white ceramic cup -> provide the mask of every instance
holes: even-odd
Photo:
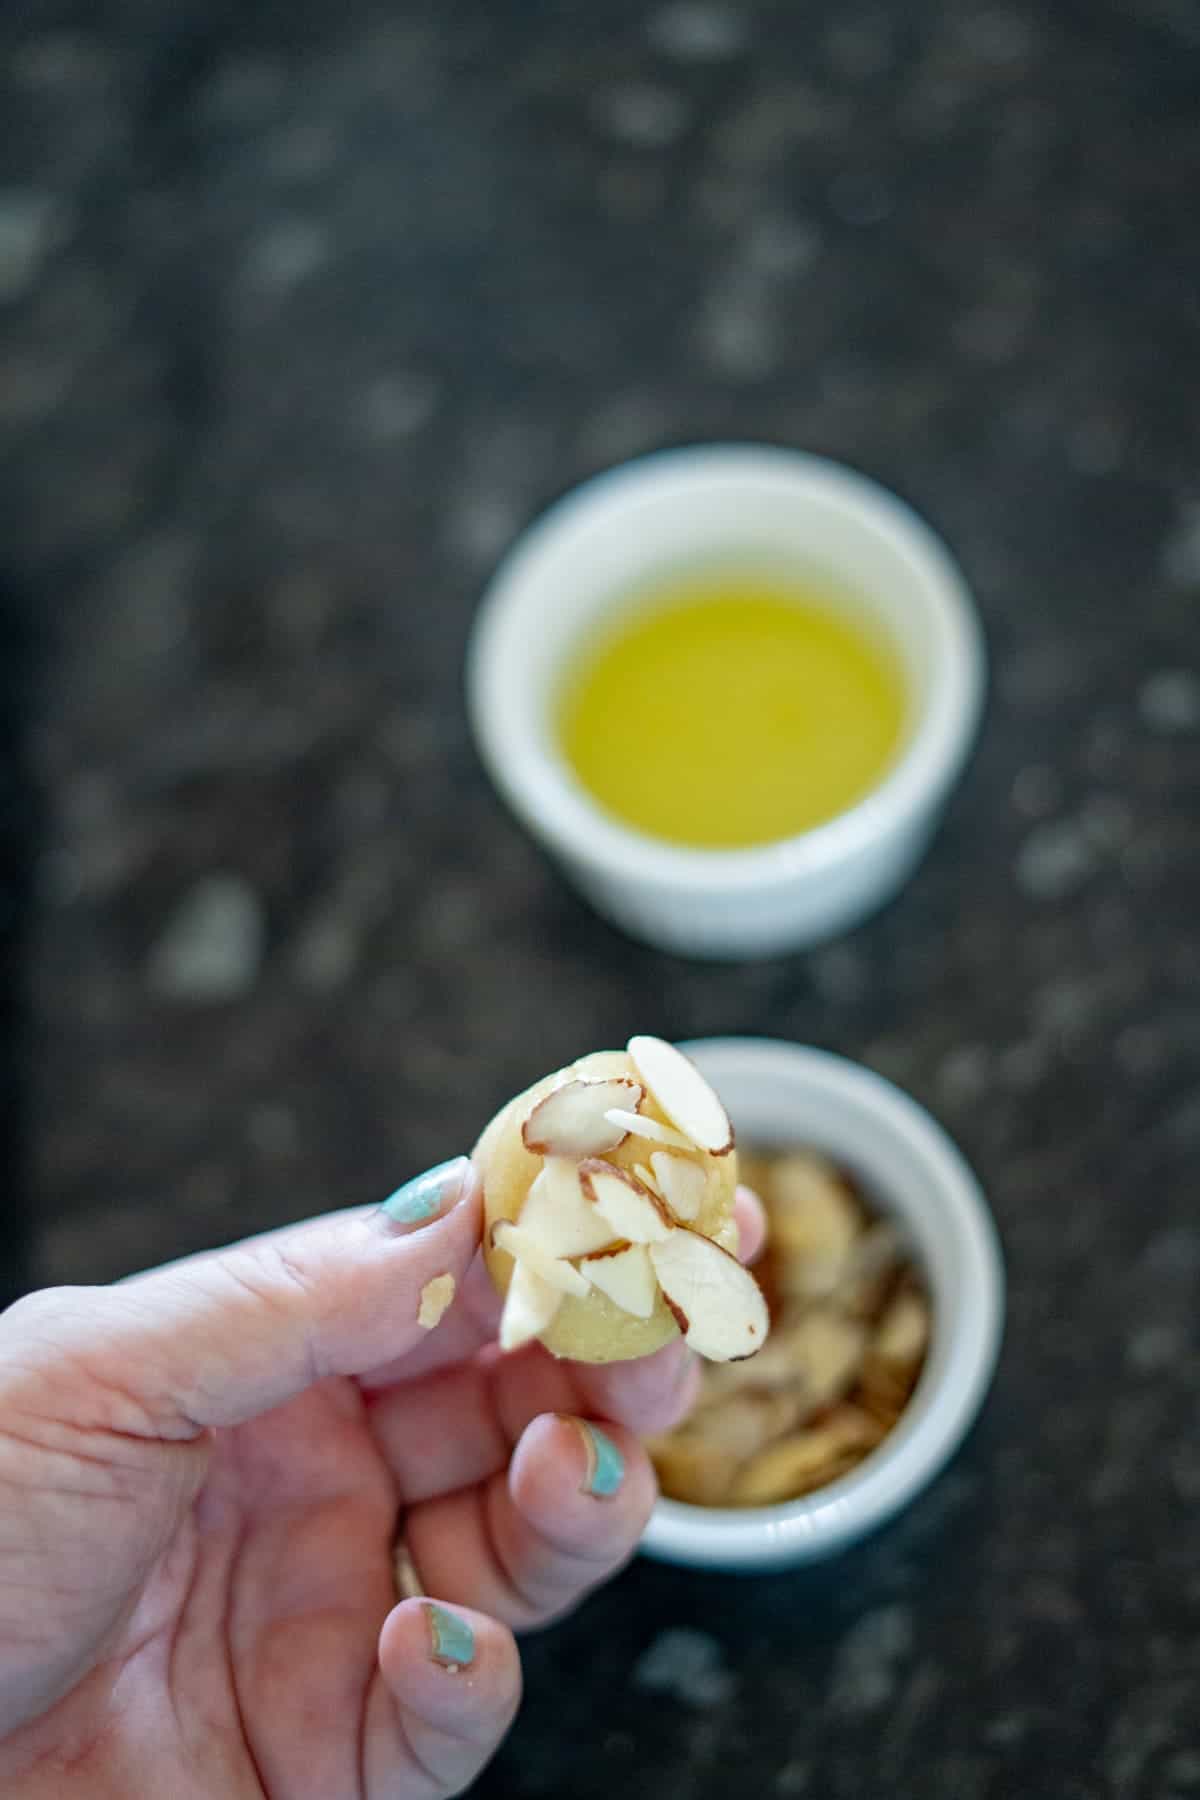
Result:
[[[871,1071],[831,1054],[769,1039],[713,1039],[684,1046],[725,1101],[741,1141],[749,1145],[815,1147],[852,1172],[881,1212],[899,1222],[921,1267],[932,1299],[932,1342],[916,1390],[895,1428],[852,1472],[808,1497],[754,1509],[704,1508],[664,1499],[658,1501],[642,1542],[642,1551],[660,1560],[734,1571],[766,1571],[826,1557],[875,1529],[915,1497],[950,1459],[975,1416],[990,1383],[999,1347],[1003,1309],[1003,1270],[995,1229],[977,1181],[946,1134],[912,1099]]]
[[[601,913],[636,937],[681,954],[720,958],[750,957],[810,945],[860,920],[892,895],[920,859],[971,744],[983,699],[984,656],[977,618],[962,576],[941,542],[906,505],[869,480],[825,459],[782,449],[719,445],[658,453],[594,479],[560,501],[524,534],[504,560],[483,598],[468,657],[468,705],[481,757],[511,808]],[[625,826],[602,810],[576,778],[555,744],[551,710],[564,671],[604,619],[685,567],[732,558],[808,578],[888,637],[901,657],[911,698],[905,744],[879,783],[863,799],[819,828],[746,850],[710,851],[676,847]]]

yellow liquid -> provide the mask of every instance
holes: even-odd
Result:
[[[655,838],[694,848],[734,848],[765,844],[802,832],[843,812],[879,782],[900,745],[906,714],[906,686],[895,654],[819,592],[764,578],[711,573],[664,588],[585,651],[560,693],[556,723],[560,747],[580,782],[607,813]]]

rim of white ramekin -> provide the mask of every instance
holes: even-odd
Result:
[[[480,754],[496,785],[518,817],[556,853],[597,871],[678,892],[744,892],[820,875],[853,860],[882,836],[925,811],[950,788],[965,759],[981,713],[985,662],[981,628],[964,577],[942,541],[909,505],[866,476],[829,459],[798,450],[749,444],[709,444],[656,452],[593,477],[558,500],[523,533],[501,563],[484,594],[466,660],[468,708]],[[885,776],[862,799],[827,822],[790,838],[746,849],[700,850],[670,845],[620,823],[598,807],[550,745],[540,712],[522,684],[529,630],[537,623],[528,610],[543,571],[571,537],[592,537],[602,531],[636,532],[638,511],[681,489],[700,507],[706,490],[738,483],[760,492],[767,486],[839,511],[905,563],[919,582],[937,659],[904,746]]]
[[[641,1550],[656,1559],[714,1569],[755,1572],[822,1559],[875,1530],[916,1497],[949,1461],[971,1425],[990,1386],[1001,1342],[1004,1301],[1003,1263],[993,1219],[977,1179],[948,1135],[916,1101],[874,1071],[828,1052],[773,1039],[725,1038],[703,1040],[684,1046],[718,1089],[734,1067],[739,1078],[803,1086],[809,1097],[848,1104],[865,1131],[884,1132],[920,1164],[957,1269],[955,1293],[945,1291],[933,1266],[927,1264],[934,1318],[931,1346],[920,1382],[899,1423],[879,1447],[849,1474],[810,1496],[773,1506],[749,1509],[705,1508],[660,1498],[645,1533]],[[913,1213],[878,1181],[873,1185],[881,1206],[904,1223]],[[853,1163],[854,1144],[846,1143],[841,1153]],[[787,1143],[786,1126],[781,1122],[777,1143]]]

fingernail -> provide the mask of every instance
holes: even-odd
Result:
[[[474,1659],[475,1643],[473,1631],[464,1618],[428,1601],[423,1607],[430,1635],[432,1660],[451,1672],[470,1664]]]
[[[576,1427],[584,1443],[586,1458],[586,1469],[581,1491],[597,1498],[605,1499],[613,1497],[618,1491],[623,1480],[625,1465],[621,1452],[611,1438],[599,1428],[589,1422],[571,1416],[568,1421]]]
[[[407,1182],[382,1203],[380,1209],[393,1224],[412,1225],[424,1223],[449,1210],[462,1195],[470,1165],[468,1158],[460,1156],[440,1164]]]

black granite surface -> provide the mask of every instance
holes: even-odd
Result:
[[[983,5],[822,0],[254,4],[252,0],[29,0],[0,17],[0,631],[8,770],[0,800],[5,977],[28,931],[29,1008],[4,981],[7,1280],[89,1281],[379,1191],[467,1143],[498,1100],[584,1046],[622,1041],[631,1029],[770,1033],[835,1047],[895,1077],[947,1123],[979,1170],[997,1213],[1012,1276],[1006,1352],[984,1420],[954,1467],[892,1530],[821,1572],[743,1582],[637,1565],[570,1623],[529,1644],[527,1706],[481,1795],[959,1799],[1181,1800],[1200,1791],[1200,18],[1192,0]],[[980,599],[993,661],[991,705],[978,753],[930,859],[902,898],[869,926],[813,955],[709,970],[630,946],[585,912],[500,809],[471,754],[459,694],[471,607],[498,554],[540,505],[588,472],[653,446],[728,436],[797,444],[852,461],[908,496],[950,539]]]

